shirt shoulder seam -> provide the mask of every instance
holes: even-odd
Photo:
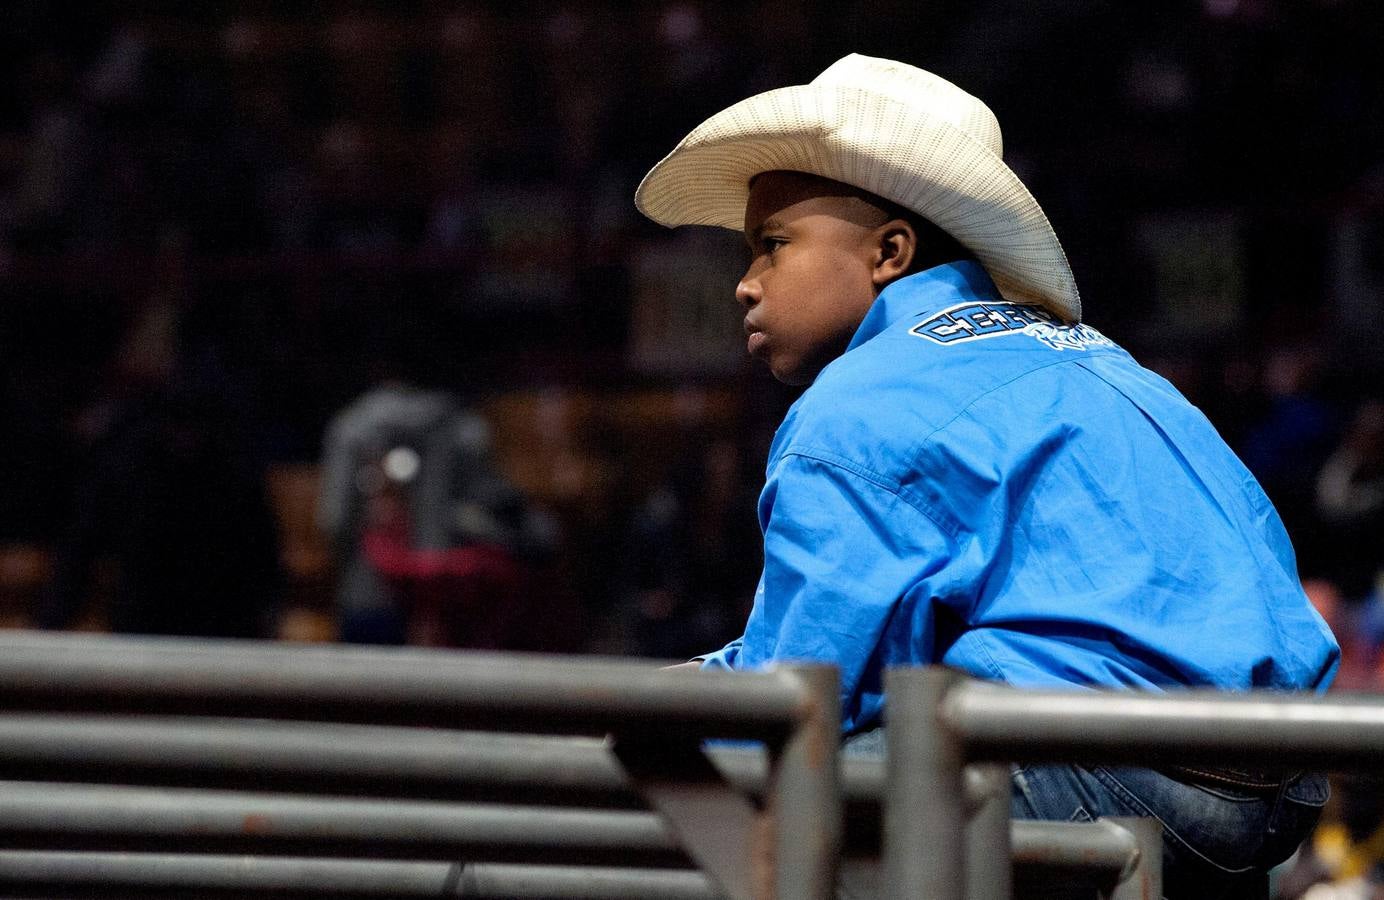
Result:
[[[781,460],[794,456],[810,460],[845,471],[889,493],[913,508],[949,537],[955,540],[959,535],[959,529],[948,522],[927,503],[884,476],[845,457],[822,448],[797,446],[789,449],[779,456]]]
[[[1026,370],[1001,383],[992,386],[961,405],[950,418],[936,427],[918,442],[917,447],[921,448],[930,442],[935,436],[951,427],[956,421],[969,413],[973,407],[994,394],[1011,386],[1039,372],[1058,365],[1073,364],[1081,365],[1081,358],[1068,358],[1055,360]]]

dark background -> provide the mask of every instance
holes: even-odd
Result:
[[[1365,0],[1212,0],[1143,4],[1096,0],[792,3],[49,3],[18,0],[0,19],[0,593],[9,623],[24,624],[53,581],[55,560],[93,500],[90,473],[121,419],[151,396],[181,398],[174,439],[206,447],[206,459],[265,485],[280,566],[274,601],[289,636],[332,636],[332,561],[312,523],[317,459],[330,417],[381,377],[381,360],[405,360],[412,380],[453,391],[491,423],[498,467],[555,525],[555,586],[580,610],[569,647],[675,656],[735,633],[758,571],[753,503],[769,435],[792,395],[742,360],[732,288],[744,259],[734,234],[670,233],[641,219],[630,201],[640,176],[706,115],[755,92],[807,80],[847,51],[894,57],[940,73],[988,102],[1004,127],[1007,159],[1045,207],[1071,258],[1090,322],[1172,380],[1203,409],[1269,490],[1294,535],[1304,576],[1356,606],[1368,599],[1380,558],[1381,427],[1379,333],[1384,312],[1384,77],[1373,5]],[[249,533],[194,467],[164,480],[150,448],[134,441],[116,465],[143,473],[138,492],[182,490],[191,513],[168,532],[205,531],[207,552],[220,559]],[[1322,468],[1334,457],[1360,487],[1360,509],[1322,500]],[[98,569],[90,590],[99,599],[112,577]],[[650,510],[672,516],[648,533]]]

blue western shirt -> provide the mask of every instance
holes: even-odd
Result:
[[[849,346],[793,405],[774,438],[759,507],[766,563],[743,637],[704,659],[704,668],[754,669],[778,661],[824,661],[841,667],[844,726],[848,734],[878,725],[885,666],[941,663],[1020,687],[1099,686],[1156,689],[1182,685],[1226,688],[1325,689],[1337,666],[1339,647],[1301,590],[1291,544],[1270,501],[1204,416],[1167,383],[1088,325],[1065,325],[1039,308],[1004,301],[980,265],[966,261],[937,267],[891,284],[872,306]]]

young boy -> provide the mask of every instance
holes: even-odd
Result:
[[[879,727],[884,667],[940,663],[1018,686],[1323,690],[1337,667],[1337,645],[1299,587],[1291,545],[1267,498],[1203,416],[1166,383],[1080,319],[1080,300],[1065,254],[1040,207],[1002,160],[999,126],[984,104],[935,75],[895,62],[850,55],[811,82],[750,97],[701,124],[644,178],[635,203],[656,222],[743,228],[753,261],[734,293],[744,310],[748,350],[784,382],[809,385],[776,433],[759,508],[766,564],[743,637],[702,659],[703,668],[754,668],[782,660],[820,660],[840,667],[845,735],[867,735]],[[1311,828],[1326,793],[1321,776],[1236,769],[1033,766],[1014,769],[1014,815],[1063,820],[1110,815],[1157,815],[1165,826],[1165,896],[1209,898],[1262,894],[1267,868],[1287,856]]]

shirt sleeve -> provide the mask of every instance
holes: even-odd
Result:
[[[840,668],[844,728],[847,734],[875,726],[882,706],[882,671],[885,666],[926,664],[938,659],[936,607],[958,596],[951,587],[956,541],[916,500],[906,498],[885,479],[845,461],[796,453],[786,455],[771,473],[760,506],[766,566],[745,633],[732,663],[735,668],[755,668],[776,662],[799,661],[829,662]]]
[[[737,668],[736,664],[743,641],[743,637],[734,640],[718,651],[694,657],[693,661],[701,661],[703,670],[732,670]]]

